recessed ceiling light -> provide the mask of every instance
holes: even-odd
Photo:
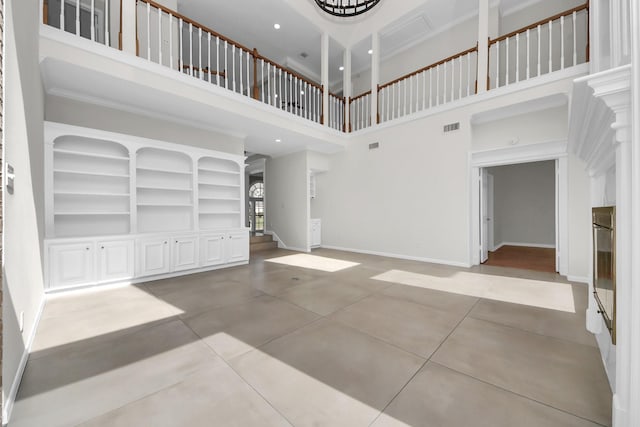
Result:
[[[275,23],[273,27],[275,28],[273,29],[279,30],[281,28],[280,24],[276,23]]]
[[[340,71],[344,71],[344,66],[340,66],[339,69]]]
[[[299,93],[304,96],[306,94],[304,93],[306,92],[302,91]]]
[[[280,143],[281,141],[281,139],[276,139],[275,141],[276,143]]]
[[[371,49],[367,51],[369,52],[368,53],[369,55],[373,54],[373,50]]]
[[[278,94],[274,94],[275,98],[278,98]]]

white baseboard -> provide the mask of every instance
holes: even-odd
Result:
[[[2,425],[5,425],[9,422],[17,394],[29,357],[31,349],[40,321],[44,308],[46,300],[44,293],[34,321],[32,329],[29,333],[25,348],[21,357],[15,376],[8,393],[5,396],[2,414]]]
[[[502,242],[494,247],[492,251],[495,251],[499,249],[504,246],[530,247],[541,248],[555,249],[555,244],[548,244],[530,243],[508,242]]]
[[[584,284],[590,284],[591,281],[589,277],[577,276],[569,275],[568,274],[567,279],[572,282],[576,282]]]
[[[383,252],[349,248],[327,245],[322,245],[321,248],[358,253],[380,256],[391,258],[401,259],[415,261],[438,264],[453,266],[457,267],[470,268],[472,264],[461,262],[429,258],[419,257]]]
[[[309,252],[306,248],[302,248],[294,247],[286,245],[284,241],[281,239],[279,237],[274,231],[270,230],[266,231],[265,229],[264,233],[272,236],[274,240],[278,243],[278,248],[292,251],[303,252]]]

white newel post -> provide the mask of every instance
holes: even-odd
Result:
[[[350,48],[346,48],[344,52],[343,65],[344,68],[343,73],[343,94],[345,101],[345,110],[344,114],[345,132],[349,132],[351,120],[350,113],[350,100],[352,95],[351,72],[351,52]]]
[[[478,31],[478,39],[477,82],[477,93],[482,93],[487,91],[488,68],[489,50],[489,0],[479,0]]]
[[[322,95],[322,109],[323,125],[328,127],[330,122],[329,117],[329,33],[323,32],[321,39],[321,76],[323,92]]]
[[[121,50],[136,56],[137,54],[137,0],[122,0],[121,6],[122,8],[121,12],[122,26],[120,36]]]
[[[371,114],[371,124],[372,126],[378,123],[378,85],[380,80],[379,77],[380,51],[379,34],[375,31],[372,35],[371,45],[372,53],[371,58],[372,64],[371,71],[371,106],[370,110]]]

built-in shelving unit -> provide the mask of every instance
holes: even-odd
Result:
[[[244,214],[244,187],[243,156],[96,130],[46,122],[45,127],[45,280],[48,291],[118,282],[138,282],[243,264],[249,260],[249,230],[242,226]]]
[[[201,229],[210,230],[221,228],[241,227],[241,186],[242,178],[240,169],[237,163],[229,160],[210,157],[201,157],[198,162],[198,191],[199,221]]]
[[[53,224],[55,237],[75,237],[93,235],[98,228],[103,235],[130,233],[130,158],[128,148],[116,142],[73,136],[64,136],[56,140],[53,146]]]
[[[138,150],[136,154],[136,198],[138,231],[143,233],[152,232],[181,231],[194,230],[193,215],[194,204],[193,189],[193,162],[190,156],[179,152],[148,147]]]

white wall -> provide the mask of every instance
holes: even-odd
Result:
[[[500,23],[500,35],[507,34],[511,32],[527,26],[533,23],[547,18],[581,5],[586,2],[583,0],[544,0],[546,1],[532,3],[530,2],[522,2],[525,6],[507,15],[502,16]]]
[[[309,247],[308,235],[309,215],[309,196],[307,152],[301,152],[281,157],[267,159],[265,173],[265,192],[267,224],[266,225],[267,231],[274,232],[286,248],[301,251],[308,251]]]
[[[43,297],[43,284],[41,242],[44,234],[43,201],[43,91],[38,64],[39,16],[40,1],[35,0],[6,1],[6,16],[5,99],[5,162],[13,166],[16,174],[14,194],[4,193],[3,276],[3,359],[2,363],[3,393],[3,410],[9,409],[21,370],[26,362],[26,349],[34,332],[39,311]],[[20,332],[19,321],[20,313],[24,313],[24,329]]]
[[[494,241],[496,246],[507,243],[514,243],[533,246],[539,245],[555,247],[555,230],[556,226],[555,207],[555,161],[545,161],[488,168],[488,172],[494,176]]]
[[[236,154],[242,154],[244,150],[244,143],[240,138],[157,119],[100,106],[80,102],[65,98],[49,95],[46,97],[45,120],[51,121],[142,137]]]

